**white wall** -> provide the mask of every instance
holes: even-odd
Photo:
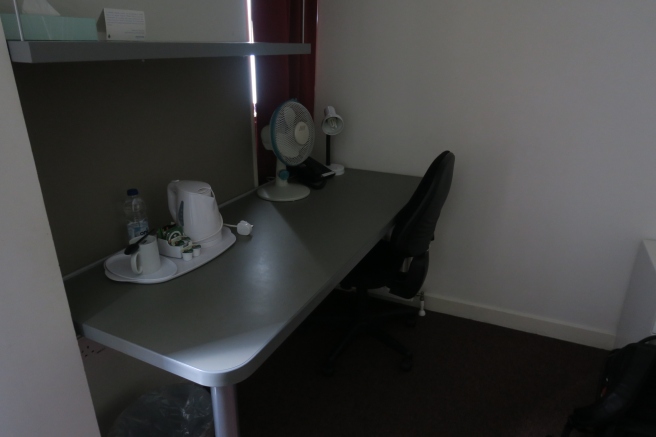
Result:
[[[420,175],[439,152],[448,148],[457,155],[453,187],[440,223],[425,288],[431,308],[602,347],[611,347],[633,262],[641,239],[656,237],[656,31],[656,2],[643,0],[551,0],[417,0],[408,2],[331,0],[320,2],[318,33],[317,94],[315,113],[320,114],[326,104],[334,105],[345,121],[345,130],[331,141],[333,160],[351,167]]]
[[[0,25],[0,130],[2,134],[0,142],[0,219],[3,229],[3,249],[0,255],[0,350],[0,434],[10,436],[91,437],[99,434],[67,303],[28,138],[6,45]]]

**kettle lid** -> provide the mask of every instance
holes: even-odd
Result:
[[[210,185],[206,182],[194,181],[188,181],[179,181],[176,183],[178,190],[180,190],[192,193],[213,197],[213,192]]]

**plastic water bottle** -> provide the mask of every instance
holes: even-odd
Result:
[[[127,228],[129,240],[145,235],[149,232],[149,226],[146,205],[143,199],[140,197],[137,189],[132,188],[132,189],[127,190],[127,197],[124,203],[124,210],[127,221]]]

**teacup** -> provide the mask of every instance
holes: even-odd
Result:
[[[161,266],[161,264],[156,236],[150,235],[141,243],[140,243],[137,251],[131,255],[131,267],[133,272],[137,274],[143,274],[145,275],[153,273],[159,270]]]

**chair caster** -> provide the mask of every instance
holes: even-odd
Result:
[[[411,371],[413,366],[413,359],[411,355],[403,358],[401,362],[401,369],[407,372]]]

